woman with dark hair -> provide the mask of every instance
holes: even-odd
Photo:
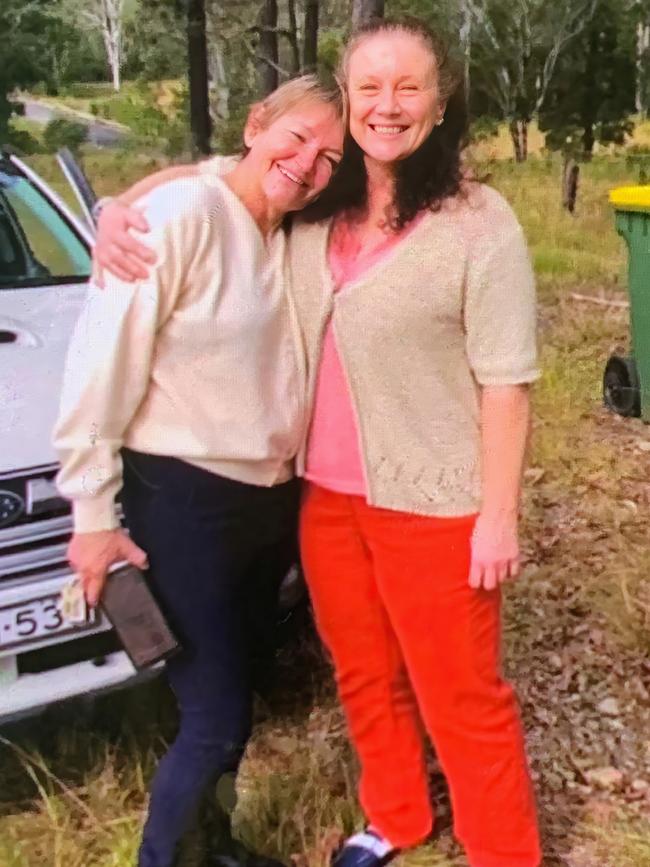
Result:
[[[464,177],[460,158],[467,122],[459,79],[442,45],[421,22],[380,20],[358,28],[347,45],[340,70],[349,101],[349,129],[342,164],[329,189],[294,222],[290,246],[290,276],[308,359],[311,422],[298,458],[298,470],[307,480],[301,515],[301,552],[319,630],[333,657],[338,688],[361,765],[360,798],[371,825],[349,840],[335,857],[335,867],[378,867],[427,837],[433,825],[421,728],[429,733],[450,786],[456,832],[473,867],[536,867],[541,859],[534,803],[516,700],[500,669],[500,584],[518,573],[518,502],[529,420],[528,384],[537,378],[533,276],[521,228],[508,205],[496,191]],[[125,225],[124,212],[115,208],[110,220]]]
[[[309,358],[321,360],[311,382],[312,418],[309,438],[298,469],[308,481],[301,512],[301,552],[319,630],[334,659],[338,688],[361,765],[360,796],[371,828],[349,840],[335,859],[336,867],[377,867],[430,834],[432,818],[421,733],[424,723],[449,782],[457,836],[464,845],[472,867],[537,867],[540,857],[536,818],[515,697],[500,675],[500,584],[518,571],[517,512],[529,414],[528,383],[536,378],[534,283],[522,231],[507,204],[495,191],[463,178],[460,155],[466,128],[465,102],[447,54],[421,22],[376,21],[355,31],[341,63],[349,104],[349,133],[341,172],[303,219],[314,222],[291,235],[291,271]]]

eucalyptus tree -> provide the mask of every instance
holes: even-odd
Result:
[[[568,210],[573,211],[581,162],[590,161],[596,144],[622,144],[633,128],[631,116],[635,109],[635,33],[619,0],[598,0],[594,16],[572,45],[571,50],[559,60],[554,80],[549,89],[545,104],[539,115],[540,129],[546,133],[546,147],[564,154],[563,189],[563,203]]]
[[[528,147],[527,142],[529,124],[545,105],[559,60],[567,51],[572,42],[587,27],[593,16],[599,0],[518,0],[514,4],[509,0],[466,0],[466,10],[473,34],[471,63],[473,87],[481,90],[496,107],[501,117],[508,122],[516,161],[520,162],[527,158]]]
[[[127,9],[131,12],[136,2],[126,2],[126,0],[61,0],[53,5],[53,11],[72,27],[81,28],[99,35],[103,45],[113,87],[116,92],[121,89],[121,71],[124,60],[123,46],[124,26]]]

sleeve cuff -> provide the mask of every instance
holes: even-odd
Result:
[[[72,508],[75,533],[83,533],[96,532],[116,529],[120,527],[120,523],[117,518],[115,504],[112,498],[108,499],[100,498],[96,499],[87,499],[74,501]]]
[[[477,382],[482,386],[502,386],[528,384],[535,382],[541,377],[541,371],[535,368],[517,373],[505,374],[494,374],[474,372]]]

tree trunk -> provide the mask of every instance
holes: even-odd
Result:
[[[585,124],[582,137],[583,155],[583,159],[588,162],[592,159],[595,141],[594,128],[591,122]]]
[[[461,0],[460,44],[463,55],[465,93],[467,98],[469,98],[470,88],[470,75],[471,57],[472,35],[472,18],[469,0]]]
[[[636,76],[635,99],[635,108],[644,120],[647,113],[647,70],[648,54],[650,47],[650,26],[645,20],[639,20],[636,29]]]
[[[112,83],[114,91],[119,93],[121,86],[121,77],[119,49],[113,53],[111,61]]]
[[[591,161],[595,139],[595,129],[598,118],[597,116],[598,106],[593,94],[584,88],[580,106],[580,122],[582,129],[582,144],[583,156],[586,161]],[[599,28],[592,26],[588,30],[586,45],[583,51],[585,66],[584,71],[586,81],[595,81],[599,73],[599,41],[600,37]]]
[[[230,90],[221,42],[217,39],[209,38],[210,47],[209,58],[209,86],[211,113],[213,118],[220,119],[228,119],[230,115]]]
[[[527,160],[528,150],[528,127],[529,121],[526,119],[513,119],[508,126],[512,141],[515,159],[516,163],[521,163]]]
[[[190,104],[190,119],[193,148],[195,153],[206,155],[210,154],[211,121],[209,103],[208,55],[207,50],[205,0],[188,0],[187,18],[188,68]]]
[[[317,66],[318,31],[319,25],[319,0],[305,0],[304,31],[303,60],[303,72],[316,72]]]
[[[572,157],[565,156],[563,167],[562,190],[562,206],[572,214],[574,213],[577,198],[580,167]]]
[[[352,25],[355,27],[373,18],[384,18],[384,0],[353,0],[352,13]]]
[[[264,0],[258,19],[259,39],[257,57],[258,92],[261,97],[265,97],[277,88],[279,82],[278,73],[278,41],[277,37],[278,15],[277,0]]]
[[[115,91],[119,92],[121,85],[120,77],[122,57],[122,24],[123,0],[102,0],[98,12],[101,22],[102,36],[111,73],[113,87]]]
[[[291,51],[291,61],[290,70],[292,75],[297,75],[300,71],[300,55],[295,0],[288,0],[287,6],[288,10],[289,27],[288,28],[289,33],[288,38]]]

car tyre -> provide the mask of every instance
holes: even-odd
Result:
[[[609,359],[606,366],[603,379],[603,396],[605,406],[612,411],[624,417],[639,417],[641,413],[640,386],[636,363],[632,357],[627,357],[612,355]]]

